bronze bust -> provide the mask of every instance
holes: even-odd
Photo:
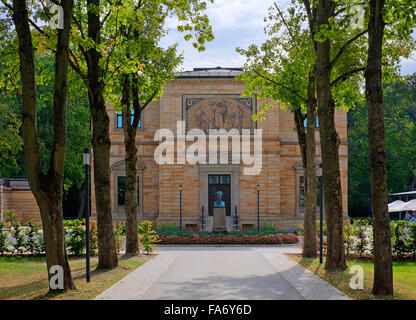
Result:
[[[214,201],[214,208],[225,208],[225,203],[226,202],[222,201],[223,192],[221,191],[217,191],[216,194],[216,201]]]

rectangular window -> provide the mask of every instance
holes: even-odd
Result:
[[[214,175],[210,175],[209,178],[209,184],[218,184],[219,182],[219,177]]]
[[[118,205],[125,205],[126,186],[126,177],[124,176],[118,176]]]
[[[301,206],[305,206],[305,180],[304,176],[300,176],[299,195],[299,205]],[[319,177],[316,178],[318,178],[317,187],[317,202],[316,204],[318,208],[320,205],[320,192]]]
[[[121,113],[116,113],[116,127],[119,128],[123,128],[122,113],[120,112]],[[132,113],[131,119],[131,123],[133,123],[134,117],[134,112],[135,111],[131,110],[131,115]],[[138,128],[141,128],[141,119],[140,119],[138,124]]]
[[[299,205],[301,206],[305,206],[305,181],[304,176],[300,176],[299,193]]]
[[[319,123],[318,116],[316,116],[316,119],[315,128],[319,128]],[[307,125],[307,117],[304,121],[304,126],[306,129]]]
[[[223,184],[230,184],[230,176],[226,175],[227,176],[220,176],[220,183]]]
[[[126,177],[124,176],[118,176],[118,201],[117,201],[119,206],[124,206],[126,203]],[[138,187],[137,194],[138,204],[140,199],[139,196],[139,186],[140,178],[138,178]]]

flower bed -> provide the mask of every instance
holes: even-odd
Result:
[[[212,236],[214,235],[206,236],[200,236],[196,235],[192,236],[169,236],[159,235],[159,239],[158,244],[167,245],[181,245],[204,244],[249,244],[253,245],[276,244],[294,244],[299,243],[299,239],[296,235],[290,234],[288,235],[269,235],[261,236],[257,235],[251,236],[244,235],[240,236],[230,235],[224,235]]]

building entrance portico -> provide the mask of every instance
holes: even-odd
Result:
[[[205,231],[212,232],[213,224],[213,203],[215,200],[215,193],[218,191],[222,191],[224,195],[223,198],[226,208],[226,223],[227,231],[231,231],[235,229],[234,221],[235,219],[235,215],[239,216],[239,187],[240,165],[225,164],[223,165],[199,165],[200,177],[200,201],[201,213],[203,213],[206,223],[204,227]]]

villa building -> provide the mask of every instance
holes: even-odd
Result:
[[[234,78],[243,71],[235,68],[224,69],[220,68],[202,69],[198,68],[188,72],[184,72],[167,84],[160,100],[150,105],[144,110],[137,135],[139,182],[138,198],[140,219],[149,219],[158,225],[178,223],[182,220],[182,227],[195,231],[212,229],[213,219],[213,204],[216,190],[223,191],[226,208],[228,230],[238,229],[243,230],[257,226],[259,215],[261,228],[264,223],[276,225],[280,229],[294,230],[299,228],[304,216],[304,176],[293,115],[289,111],[284,111],[277,105],[266,114],[266,120],[254,122],[251,116],[261,102],[255,98],[241,97],[245,87],[243,82]],[[154,154],[161,141],[155,141],[155,134],[160,129],[168,129],[177,134],[177,121],[184,121],[186,134],[192,129],[198,128],[206,132],[210,129],[254,129],[262,129],[262,165],[259,174],[245,175],[243,171],[247,166],[243,163],[236,164],[231,161],[231,150],[228,163],[206,164],[173,163],[160,165],[156,163]],[[121,117],[112,106],[107,106],[111,121],[110,130],[112,144],[111,153],[111,185],[115,220],[124,220],[125,190],[124,138]],[[341,142],[339,150],[343,197],[343,209],[347,217],[348,168],[347,155],[347,113],[343,111],[336,111],[336,124]],[[317,173],[321,174],[320,158],[319,129],[316,128],[317,151]],[[92,210],[95,211],[95,198],[92,190]],[[195,142],[185,141],[187,147]],[[180,139],[175,135],[175,143]],[[251,150],[242,150],[243,153]]]
[[[211,231],[213,223],[213,204],[217,190],[222,190],[226,209],[227,230],[257,228],[259,217],[260,227],[270,223],[283,230],[299,229],[304,213],[304,175],[293,116],[289,111],[285,111],[277,104],[265,114],[266,120],[253,122],[252,116],[262,102],[254,98],[241,96],[245,87],[243,82],[234,78],[243,71],[236,68],[198,69],[181,74],[166,85],[163,96],[157,101],[147,106],[143,113],[137,135],[138,161],[138,180],[139,218],[151,220],[158,225],[182,223],[182,227],[195,231]],[[177,125],[183,120],[185,134],[196,128],[207,134],[210,129],[236,129],[240,132],[248,129],[253,142],[256,129],[262,129],[261,169],[255,174],[244,174],[249,165],[233,161],[230,147],[228,160],[212,164],[208,161],[194,164],[177,161],[173,163],[159,164],[155,162],[155,151],[164,142],[154,138],[159,129],[170,129],[174,134],[175,152],[181,142],[187,149],[193,142],[177,136]],[[114,221],[125,220],[125,188],[124,139],[121,116],[108,104],[108,113],[110,117],[111,157],[111,187]],[[34,199],[24,182],[9,183],[0,189],[1,208],[14,208],[20,220],[34,220],[33,203]],[[348,190],[347,112],[335,111],[336,126],[341,142],[339,150],[344,213],[347,217]],[[321,176],[319,132],[317,127],[316,134],[317,173]],[[92,215],[96,215],[94,186],[91,192]],[[242,154],[254,154],[252,142],[249,150],[242,145]]]

